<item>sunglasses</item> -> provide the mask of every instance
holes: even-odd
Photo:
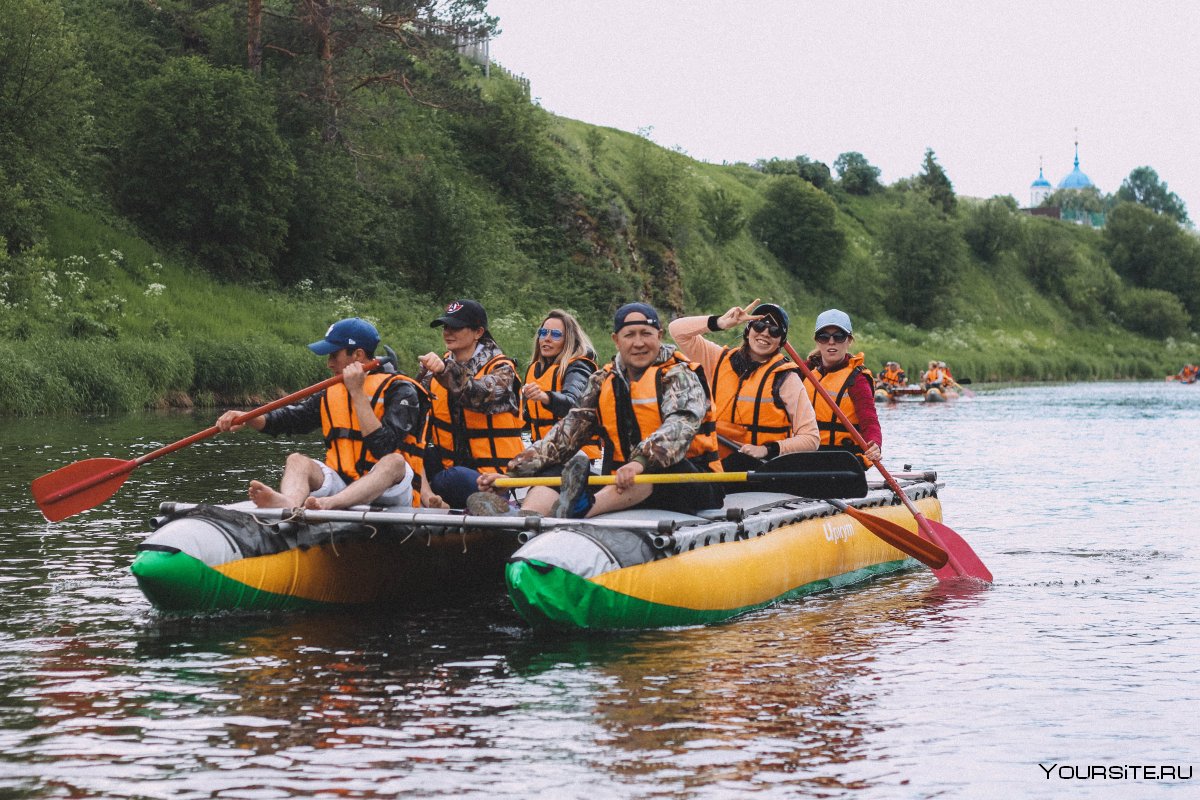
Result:
[[[555,330],[543,328],[539,328],[537,335],[539,339],[549,338],[554,341],[558,341],[563,338],[564,332],[560,330]]]
[[[756,332],[766,332],[771,338],[780,338],[782,333],[782,328],[769,320],[763,319],[750,322],[750,327]]]
[[[841,331],[831,333],[827,332],[817,333],[813,338],[819,343],[828,343],[832,341],[840,344],[846,341],[850,335]]]

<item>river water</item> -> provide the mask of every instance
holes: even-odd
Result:
[[[447,797],[461,798],[769,798],[1200,797],[1197,703],[1200,695],[1200,565],[1193,549],[1198,509],[1194,480],[1200,461],[1200,389],[1162,382],[990,388],[955,403],[881,407],[887,465],[937,469],[942,480],[945,521],[971,543],[997,578],[985,591],[941,587],[925,569],[774,607],[723,625],[596,637],[532,635],[509,605],[500,582],[448,606],[370,612],[169,618],[152,611],[127,569],[159,500],[233,501],[249,477],[277,478],[284,453],[298,446],[315,453],[315,439],[288,442],[243,433],[211,439],[138,468],[110,502],[53,526],[43,522],[27,490],[31,478],[86,457],[132,458],[210,425],[213,413],[2,421],[0,443],[0,797],[122,798]]]

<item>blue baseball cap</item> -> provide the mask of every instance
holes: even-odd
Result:
[[[837,309],[830,309],[821,313],[817,318],[814,333],[820,332],[823,328],[830,327],[835,327],[840,329],[849,334],[853,334],[851,322],[849,315],[842,311]]]
[[[377,330],[371,323],[359,318],[347,318],[334,323],[328,328],[323,339],[308,345],[310,350],[319,355],[328,355],[339,350],[354,348],[360,348],[372,355],[381,340]]]

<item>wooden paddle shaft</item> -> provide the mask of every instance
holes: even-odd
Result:
[[[344,382],[343,376],[338,374],[318,383],[285,396],[240,415],[234,421],[234,425],[242,425],[253,419],[264,415],[274,410],[284,407],[336,384]],[[215,425],[174,443],[134,459],[134,466],[139,466],[147,462],[176,451],[221,432]],[[363,371],[368,371],[379,366],[385,359],[375,358],[362,364]]]
[[[786,342],[782,344],[821,397],[833,411],[843,426],[859,447],[865,450],[869,447],[868,443],[807,365],[807,361],[799,356],[791,344]],[[923,531],[936,542],[936,537],[922,515],[881,462],[877,460],[873,463],[892,490],[913,514]]]
[[[39,505],[53,504],[65,498],[99,485],[113,478],[130,472],[148,462],[177,451],[221,432],[215,425],[183,439],[130,460],[124,461],[110,468],[101,471],[39,499]],[[343,377],[339,374],[306,388],[297,391],[245,413],[235,419],[234,424],[238,425],[304,398],[343,381]],[[363,364],[363,370],[373,369],[383,363],[384,359],[375,358]]]

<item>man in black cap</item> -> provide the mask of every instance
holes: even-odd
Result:
[[[594,373],[578,404],[539,441],[509,462],[509,476],[532,476],[554,465],[565,464],[559,493],[548,487],[534,487],[525,498],[522,509],[560,517],[586,517],[641,505],[687,513],[722,506],[724,489],[715,483],[646,484],[634,481],[642,473],[695,473],[720,471],[708,390],[695,365],[680,356],[673,346],[663,344],[661,322],[655,308],[643,303],[621,305],[615,314],[612,337],[617,350],[614,360]],[[616,475],[616,483],[593,494],[586,485],[588,461],[578,450],[596,432],[603,440],[603,473]],[[484,475],[478,483],[481,490],[489,490],[494,479]]]
[[[413,506],[413,484],[423,472],[419,442],[429,408],[428,395],[415,381],[396,372],[390,363],[366,372],[362,365],[372,359],[381,339],[375,327],[364,319],[348,318],[332,324],[323,338],[307,346],[316,354],[326,356],[329,370],[344,380],[298,402],[247,421],[248,426],[271,435],[306,433],[321,427],[328,448],[324,463],[300,453],[289,454],[278,491],[255,479],[249,483],[249,498],[259,507],[335,509],[366,503],[393,506]],[[236,430],[243,426],[233,424],[241,412],[230,410],[217,419],[216,426],[223,431]]]

